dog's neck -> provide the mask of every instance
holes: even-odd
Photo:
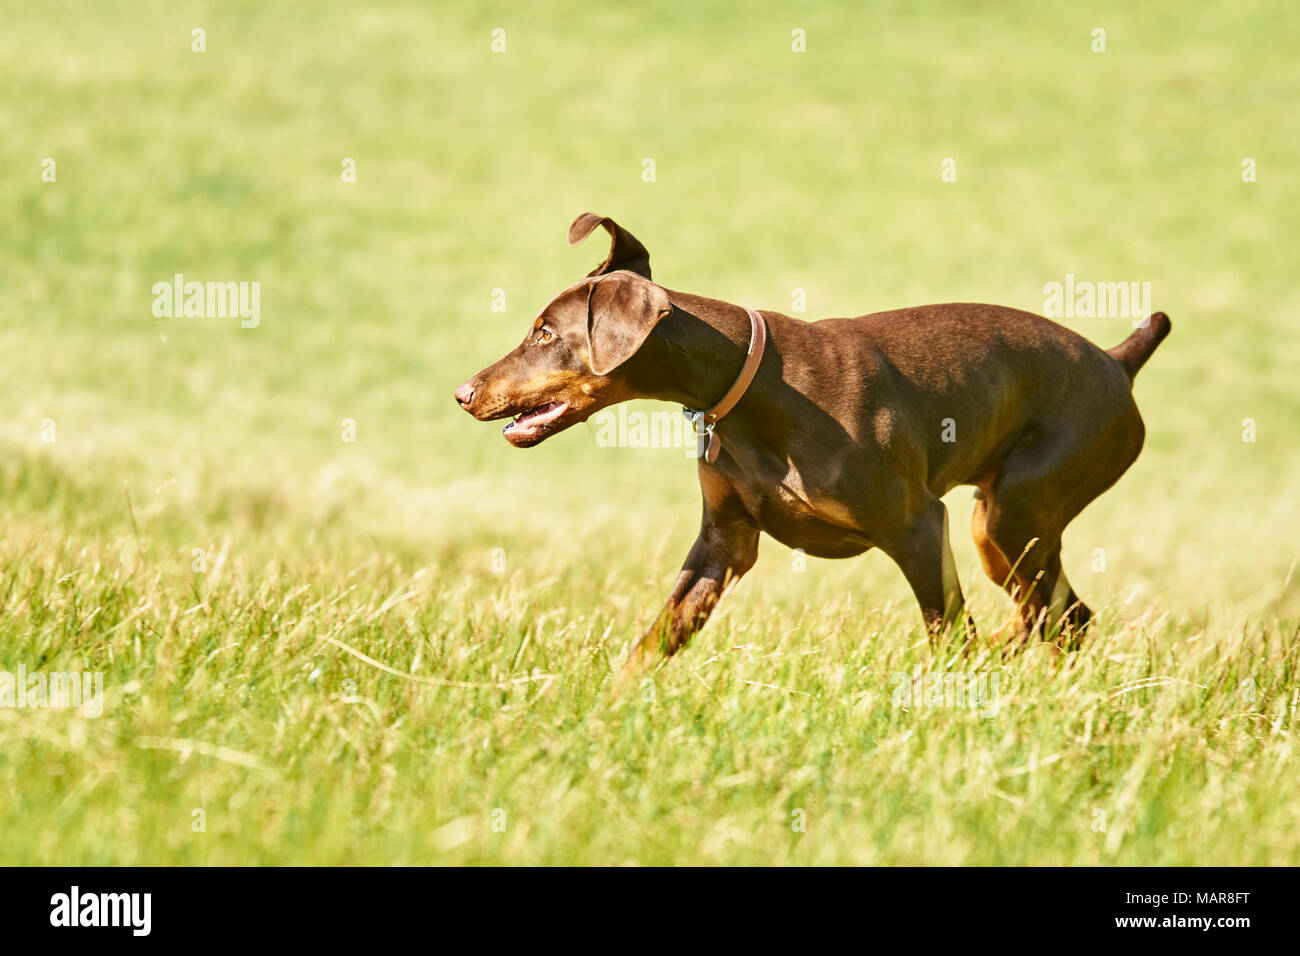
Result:
[[[627,367],[627,381],[635,396],[673,402],[695,410],[706,410],[719,401],[735,381],[743,366],[752,331],[749,318],[743,307],[691,297],[690,312],[677,301],[675,293],[673,311],[659,322]]]

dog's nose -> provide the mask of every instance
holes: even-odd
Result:
[[[474,388],[471,383],[467,382],[459,387],[455,392],[455,399],[461,407],[467,409],[472,402],[474,397]]]

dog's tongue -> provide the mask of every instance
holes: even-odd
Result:
[[[532,409],[520,415],[510,422],[503,428],[503,432],[509,435],[520,437],[530,435],[558,417],[567,408],[567,404],[562,402],[550,402]]]

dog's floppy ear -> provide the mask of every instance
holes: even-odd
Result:
[[[641,277],[625,272],[617,272],[592,282],[589,292],[587,332],[588,362],[595,375],[606,375],[633,356],[658,322],[673,310],[668,294],[664,289]]]
[[[576,218],[568,230],[568,245],[575,246],[585,240],[598,225],[603,226],[610,233],[612,240],[610,252],[604,262],[587,275],[592,277],[620,270],[630,271],[647,279],[651,278],[648,251],[637,239],[610,218],[597,216],[592,213],[585,213]]]

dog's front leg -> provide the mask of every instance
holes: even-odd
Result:
[[[706,498],[705,514],[700,533],[686,560],[665,606],[654,622],[630,650],[620,676],[622,680],[635,677],[682,648],[704,624],[719,600],[756,562],[759,531],[745,517],[717,508],[710,508]]]

